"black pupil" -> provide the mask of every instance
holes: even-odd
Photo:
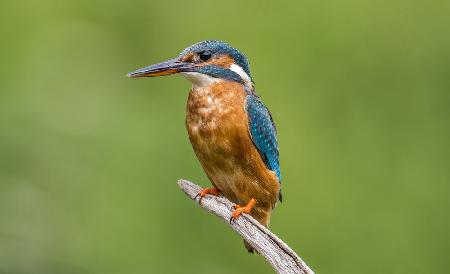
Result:
[[[207,51],[200,53],[200,58],[202,61],[206,61],[210,59],[211,57],[211,53]]]

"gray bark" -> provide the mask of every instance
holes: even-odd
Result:
[[[204,208],[222,219],[235,231],[244,239],[249,243],[264,257],[277,273],[288,273],[315,274],[298,255],[286,244],[268,229],[261,224],[248,214],[243,214],[232,223],[229,222],[233,210],[232,206],[235,205],[223,196],[218,196],[206,195],[202,200],[200,205]],[[203,189],[195,184],[186,180],[179,180],[178,184],[183,191],[192,199]]]

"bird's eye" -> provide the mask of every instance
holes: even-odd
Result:
[[[212,56],[211,52],[207,51],[205,51],[200,53],[199,52],[199,56],[202,61],[208,61],[211,57]]]

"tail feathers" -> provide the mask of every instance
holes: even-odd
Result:
[[[258,254],[259,254],[255,249],[254,247],[249,244],[251,243],[248,243],[248,242],[244,240],[243,243],[244,241],[244,245],[247,250],[250,254],[252,254],[256,252]]]

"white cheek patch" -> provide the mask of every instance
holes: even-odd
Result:
[[[230,71],[231,70],[239,75],[246,83],[246,84],[251,86],[252,84],[252,82],[250,78],[246,72],[240,66],[236,64],[232,64],[230,67]]]
[[[192,83],[194,89],[199,88],[203,88],[215,83],[222,81],[221,79],[213,77],[210,76],[205,74],[194,72],[181,72],[183,73],[179,73],[182,75]]]

